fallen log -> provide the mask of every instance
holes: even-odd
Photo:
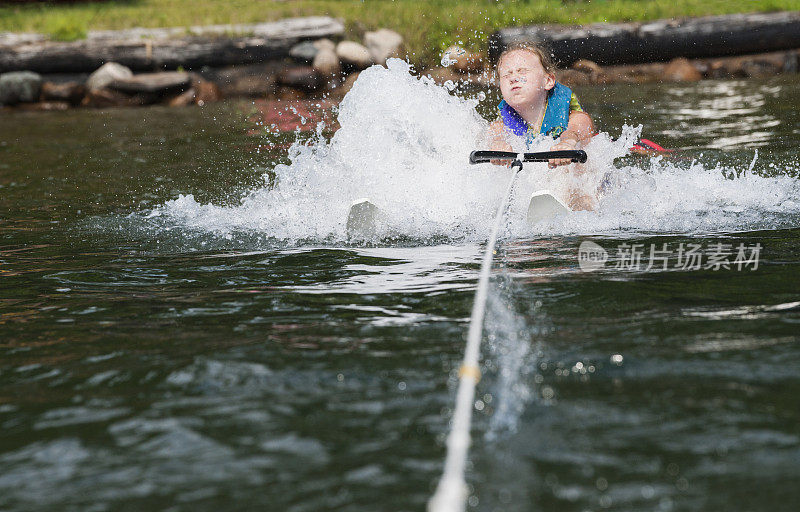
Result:
[[[581,59],[587,59],[602,65],[633,64],[666,61],[679,57],[704,58],[760,53],[800,48],[800,12],[779,12],[775,13],[740,14],[694,18],[661,20],[644,23],[605,23],[576,27],[567,27],[560,25],[537,25],[502,29],[489,36],[489,56],[494,63],[501,52],[511,44],[522,42],[535,42],[543,44],[550,49],[560,65],[567,66]]]
[[[40,73],[77,73],[93,71],[106,62],[117,62],[135,71],[146,71],[183,68],[196,69],[205,66],[217,67],[260,62],[288,57],[290,49],[300,41],[323,38],[339,38],[344,32],[344,25],[338,20],[327,17],[309,17],[282,20],[277,22],[252,25],[231,25],[189,28],[153,29],[135,29],[123,31],[102,31],[90,32],[85,40],[70,42],[55,42],[34,34],[0,34],[0,73],[18,70],[28,70]]]

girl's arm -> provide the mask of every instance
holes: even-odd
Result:
[[[490,149],[496,151],[513,151],[512,147],[505,139],[503,131],[504,125],[501,119],[497,119],[489,125],[488,134],[488,140]]]
[[[489,149],[496,151],[513,151],[512,146],[505,140],[504,133],[504,125],[501,119],[497,119],[489,125],[488,134]],[[492,160],[491,163],[495,165],[509,165],[512,160],[501,160]]]
[[[562,133],[558,143],[551,148],[551,150],[568,150],[577,149],[589,141],[594,133],[594,127],[590,116],[584,112],[580,111],[571,111],[569,118],[567,130]],[[573,210],[592,210],[596,207],[597,201],[597,197],[585,193],[580,187],[573,183],[568,192],[568,205]],[[560,159],[556,159],[549,162],[549,167],[553,168],[557,166],[569,164],[570,160]],[[573,171],[579,175],[582,166],[576,166]]]
[[[552,151],[577,149],[590,140],[594,132],[594,126],[590,117],[587,113],[580,111],[571,111],[569,117],[567,129],[561,135],[557,144],[550,148]],[[550,168],[571,163],[569,159],[556,159],[548,161]]]

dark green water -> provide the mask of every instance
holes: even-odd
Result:
[[[301,511],[422,510],[440,475],[448,424],[481,255],[479,240],[459,232],[427,240],[408,235],[363,246],[332,238],[285,241],[253,229],[226,234],[171,220],[156,225],[140,218],[181,194],[193,194],[199,203],[235,205],[244,191],[263,186],[265,172],[286,159],[284,145],[293,135],[252,137],[251,106],[231,103],[200,109],[159,109],[0,114],[0,510],[272,510]],[[483,351],[485,376],[479,385],[469,472],[472,511],[672,510],[790,511],[800,499],[800,222],[797,209],[785,200],[753,229],[725,217],[720,229],[608,230],[590,226],[584,232],[506,239],[498,257]],[[618,135],[621,123],[644,124],[644,136],[682,152],[672,158],[687,174],[720,166],[746,170],[759,148],[754,172],[774,179],[763,190],[790,190],[797,175],[800,88],[794,76],[774,80],[586,89],[580,96],[606,130]],[[620,243],[761,245],[758,268],[639,272],[614,268]],[[612,253],[605,271],[581,272],[577,246],[587,239]],[[628,157],[619,164],[645,169],[656,163]]]

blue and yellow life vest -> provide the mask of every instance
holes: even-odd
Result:
[[[557,138],[567,129],[573,96],[572,90],[568,87],[556,82],[554,87],[549,91],[544,115],[539,133],[534,133],[534,129],[509,105],[503,99],[498,106],[502,120],[506,128],[517,136],[526,136],[526,143],[530,143],[536,136],[542,134]],[[574,110],[581,110],[576,98],[574,102],[578,105]]]

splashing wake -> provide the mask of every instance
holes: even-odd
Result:
[[[428,78],[412,76],[410,64],[391,58],[386,69],[377,65],[363,71],[341,104],[338,119],[341,127],[328,142],[320,137],[308,144],[296,143],[289,149],[290,164],[275,166],[276,186],[254,189],[243,196],[237,206],[227,207],[198,203],[192,195],[182,195],[148,214],[171,224],[228,238],[231,232],[249,231],[282,240],[346,241],[345,220],[350,202],[366,196],[383,209],[394,234],[424,240],[433,237],[482,240],[488,235],[492,217],[511,171],[488,164],[469,166],[467,156],[471,150],[484,147],[487,122],[476,113],[477,101],[454,96]],[[642,167],[641,161],[615,167],[614,160],[625,155],[641,129],[625,126],[618,140],[601,133],[585,148],[590,157],[584,173],[577,177],[561,169],[551,170],[544,164],[528,164],[519,181],[510,215],[509,234],[518,237],[559,234],[637,231],[666,232],[698,232],[772,228],[798,224],[800,210],[798,181],[787,176],[768,178],[750,174],[732,180],[725,176],[747,169],[744,161],[741,170],[690,164],[655,158]],[[575,185],[592,194],[603,184],[598,211],[578,212],[530,227],[524,222],[528,199],[533,191],[546,188],[563,197]],[[548,150],[553,141],[537,140],[533,150]]]

